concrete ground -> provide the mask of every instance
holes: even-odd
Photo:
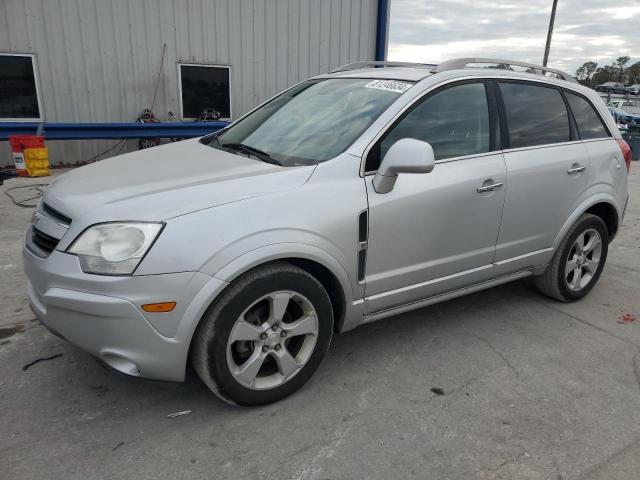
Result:
[[[0,377],[0,479],[110,479],[121,478],[152,479],[356,479],[636,479],[640,477],[640,320],[624,324],[620,318],[627,313],[640,317],[640,163],[634,161],[630,183],[631,200],[621,233],[611,247],[608,263],[598,284],[588,297],[574,304],[561,304],[538,295],[525,280],[358,328],[337,338],[315,377],[297,394],[277,404],[257,409],[233,408],[217,400],[192,374],[185,384],[158,383],[129,378],[101,367],[93,358],[52,335],[35,321],[27,305],[20,256],[21,240],[32,210],[15,206],[0,192]],[[39,183],[37,178],[8,181],[0,190],[16,185]],[[22,370],[30,361],[54,355],[60,356]],[[191,409],[191,415],[168,419],[166,414]],[[24,199],[29,192],[13,191]]]

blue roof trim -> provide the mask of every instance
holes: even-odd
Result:
[[[43,134],[46,140],[112,139],[151,138],[166,138],[171,137],[184,138],[199,137],[216,131],[227,126],[228,122],[216,121],[218,122],[179,122],[145,123],[134,122],[126,123],[60,123],[18,122],[0,122],[0,141],[7,140],[10,135],[27,134],[36,134],[39,126],[43,126]]]

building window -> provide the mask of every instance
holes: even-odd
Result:
[[[26,54],[0,54],[0,120],[11,121],[40,120],[42,114],[39,100],[34,56]]]
[[[230,85],[230,66],[224,66],[185,64],[179,64],[179,73],[182,119],[197,119],[206,116],[210,120],[212,111],[218,112],[220,120],[231,120]]]

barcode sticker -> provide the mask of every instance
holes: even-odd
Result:
[[[15,152],[12,155],[15,168],[19,170],[24,170],[25,168],[24,154]]]
[[[394,92],[398,93],[402,93],[412,87],[412,83],[405,82],[394,80],[374,80],[365,85],[365,88],[371,88]]]

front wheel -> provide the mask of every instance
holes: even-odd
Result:
[[[333,314],[329,296],[318,280],[304,270],[286,263],[276,263],[250,271],[234,281],[214,304],[197,329],[192,347],[192,362],[201,379],[214,393],[227,402],[242,405],[263,405],[282,399],[299,389],[315,372],[329,346],[333,330]]]
[[[564,302],[569,302],[577,300],[588,294],[598,280],[607,258],[609,238],[606,226],[600,217],[589,214],[583,214],[569,231],[560,245],[546,271],[541,275],[534,278],[536,286],[543,294]]]

